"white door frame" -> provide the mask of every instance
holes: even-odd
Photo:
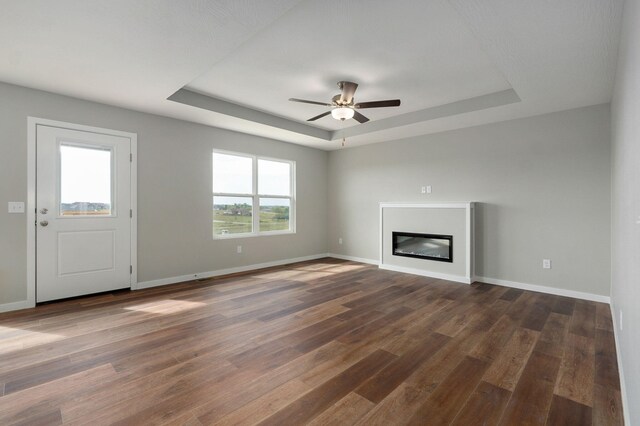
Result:
[[[133,133],[82,125],[28,116],[27,120],[28,124],[27,135],[27,201],[26,205],[27,233],[27,302],[27,307],[35,307],[36,301],[36,172],[36,147],[37,125],[43,125],[67,129],[124,137],[130,139],[132,156],[131,167],[131,207],[132,211],[131,228],[131,263],[132,267],[131,280],[131,289],[137,289],[137,134]]]

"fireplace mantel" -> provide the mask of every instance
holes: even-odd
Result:
[[[474,202],[433,203],[415,203],[381,202],[380,207],[380,257],[379,268],[384,269],[432,277],[469,284],[473,281],[474,273]],[[392,245],[392,232],[435,234],[445,234],[453,236],[454,244],[454,251],[453,262],[435,262],[431,259],[422,259],[414,257],[403,257],[393,254]]]

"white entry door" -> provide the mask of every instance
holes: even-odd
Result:
[[[44,125],[38,125],[36,132],[36,296],[37,302],[47,301],[130,287],[131,283],[131,138]]]

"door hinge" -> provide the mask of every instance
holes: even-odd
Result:
[[[131,152],[130,154],[130,161],[131,163],[133,159],[133,155]]]
[[[133,267],[134,266],[130,265],[130,274],[134,273],[133,272]]]
[[[132,209],[130,209],[130,218],[132,218]]]

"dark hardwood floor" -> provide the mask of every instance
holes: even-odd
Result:
[[[622,412],[612,324],[608,305],[478,283],[467,285],[379,270],[373,266],[332,259],[322,259],[220,279],[187,283],[136,292],[121,292],[48,304],[32,310],[0,315],[0,424],[55,425],[148,424],[379,425],[495,425],[622,425]]]

